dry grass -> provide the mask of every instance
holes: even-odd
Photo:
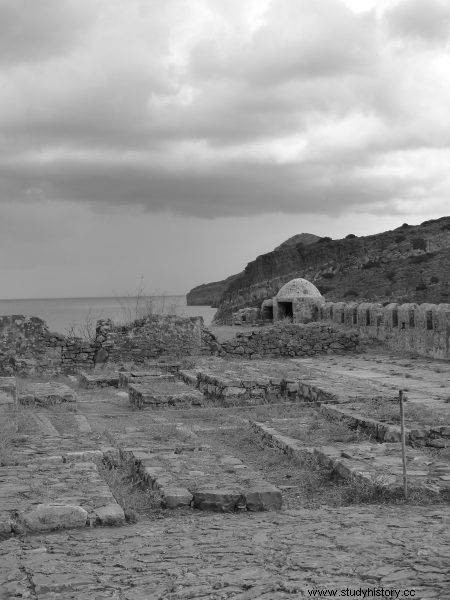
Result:
[[[154,517],[161,516],[162,510],[162,498],[158,492],[145,486],[140,478],[132,472],[130,464],[122,460],[118,465],[113,465],[103,462],[98,465],[99,472],[110,488],[116,500],[123,508],[127,521],[131,522],[135,522],[144,517]]]
[[[399,404],[397,398],[377,397],[372,397],[359,402],[353,402],[347,405],[348,408],[353,408],[359,413],[365,416],[384,422],[398,425],[400,423]],[[431,409],[423,404],[409,402],[405,402],[405,422],[407,426],[421,426],[425,427],[440,424],[446,424],[446,420],[438,411]]]
[[[375,480],[371,483],[358,480],[343,480],[319,463],[316,458],[308,456],[300,463],[298,459],[292,459],[279,450],[266,445],[258,435],[248,428],[211,433],[208,441],[213,445],[220,445],[242,460],[248,466],[259,472],[266,480],[282,489],[284,508],[314,508],[325,505],[336,507],[354,504],[436,504],[442,501],[435,495],[422,490],[411,489],[407,502],[399,490],[391,491],[383,487]]]
[[[24,411],[19,408],[15,408],[13,411],[6,413],[6,415],[0,422],[0,466],[5,466],[17,464],[17,458],[14,449],[14,445],[18,442],[20,437],[27,429],[27,420],[25,416]]]

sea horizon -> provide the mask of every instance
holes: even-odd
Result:
[[[216,309],[209,306],[186,306],[186,295],[180,294],[156,294],[141,296],[95,296],[52,298],[32,298],[0,299],[0,316],[15,314],[15,315],[34,316],[41,318],[46,322],[50,330],[63,334],[70,332],[81,332],[86,329],[87,323],[91,329],[97,320],[109,318],[116,322],[124,322],[150,312],[157,314],[176,314],[182,316],[201,316],[206,324],[210,324]]]

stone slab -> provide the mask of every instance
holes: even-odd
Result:
[[[29,404],[43,406],[50,406],[55,404],[76,402],[77,397],[75,391],[65,384],[54,382],[47,383],[33,382],[28,382],[23,385],[19,392],[19,403],[28,405]]]
[[[125,457],[132,461],[138,473],[151,488],[159,490],[168,508],[190,505],[201,510],[211,510],[225,512],[240,510],[259,511],[280,509],[282,505],[281,491],[263,479],[260,475],[249,468],[240,460],[232,456],[220,455],[207,448],[188,451],[156,452],[146,452],[142,450],[130,449],[124,452]]]
[[[87,389],[92,389],[106,387],[119,387],[119,372],[89,371],[90,372],[82,371],[79,377],[79,383],[80,387]]]
[[[167,371],[160,369],[152,369],[143,371],[119,372],[119,387],[127,389],[129,384],[138,383],[148,380],[175,381],[175,376],[171,373]]]
[[[204,397],[201,392],[179,381],[159,381],[153,378],[140,380],[138,383],[129,384],[128,389],[130,404],[135,408],[142,408],[149,406],[162,408],[194,406],[201,406],[204,402]]]

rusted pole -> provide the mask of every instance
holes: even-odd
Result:
[[[407,499],[407,480],[406,457],[405,429],[404,422],[404,394],[403,390],[399,390],[399,398],[400,414],[401,436],[402,461],[403,473],[403,486],[404,498]]]

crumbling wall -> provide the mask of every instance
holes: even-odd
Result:
[[[0,375],[10,375],[15,374],[30,375],[58,367],[61,361],[61,347],[64,341],[63,336],[50,332],[45,322],[41,318],[18,315],[10,315],[8,316],[0,316]]]
[[[260,318],[260,310],[255,307],[247,307],[249,308],[238,309],[232,316],[233,325],[249,325],[257,323]]]
[[[225,356],[243,356],[253,358],[258,358],[264,356],[278,357],[285,356],[310,356],[328,353],[339,353],[357,350],[359,342],[358,332],[345,329],[322,323],[298,324],[293,323],[287,324],[283,323],[246,332],[238,333],[235,338],[222,343],[221,354]]]
[[[103,361],[141,363],[162,356],[186,356],[201,353],[207,342],[202,334],[203,326],[203,321],[202,317],[190,318],[166,315],[153,315],[145,318],[128,325],[115,325],[111,320],[103,320],[98,322],[96,330],[95,351],[95,359],[96,363],[101,355]]]
[[[319,310],[318,320],[334,322],[345,326],[356,327],[363,337],[376,339],[386,344],[389,348],[401,352],[415,353],[419,355],[440,359],[450,359],[450,304],[433,304],[429,303],[419,304],[411,303],[403,304],[391,303],[384,306],[379,303],[360,303],[326,302]]]

